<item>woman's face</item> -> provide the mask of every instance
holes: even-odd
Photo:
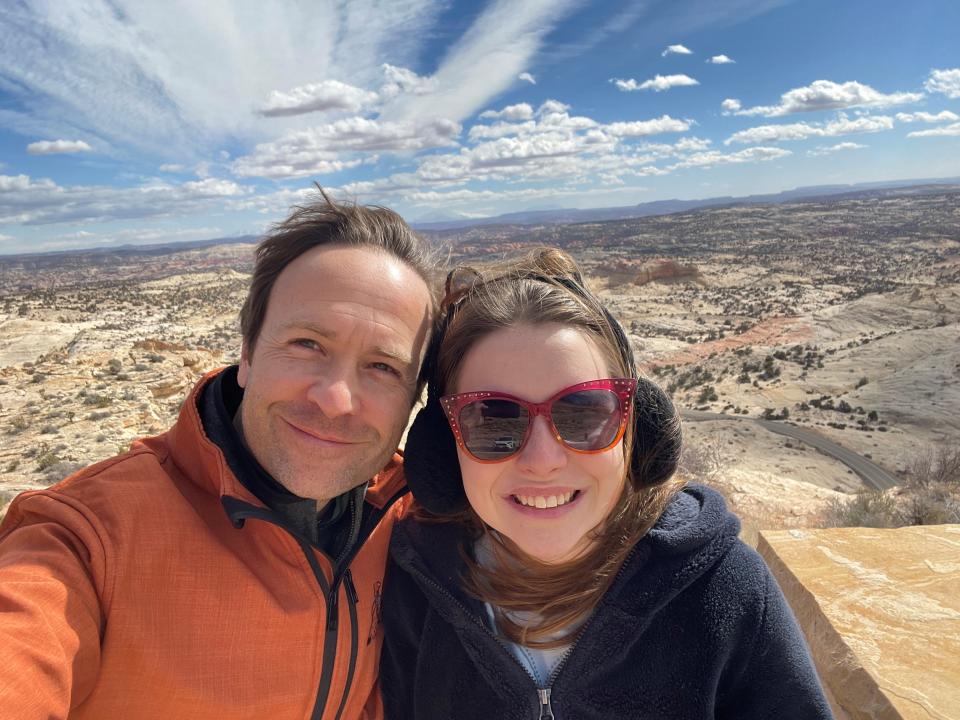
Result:
[[[457,446],[465,493],[473,509],[485,523],[509,538],[528,554],[544,562],[554,563],[573,559],[589,547],[588,533],[606,519],[619,498],[625,483],[625,462],[621,440],[607,451],[594,454],[572,452],[553,437],[547,418],[536,416],[525,446],[509,459],[498,463],[479,463]],[[542,402],[570,385],[612,376],[598,345],[587,335],[573,327],[553,323],[500,329],[482,338],[468,351],[460,367],[453,392],[500,391],[533,402]],[[544,505],[562,501],[573,492],[572,500],[554,507],[531,507],[529,503]]]

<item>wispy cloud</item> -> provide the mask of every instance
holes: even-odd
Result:
[[[781,95],[780,103],[776,105],[743,108],[738,99],[729,99],[724,101],[724,109],[727,114],[747,116],[781,117],[790,114],[859,107],[882,108],[915,102],[923,98],[923,94],[903,92],[884,94],[867,85],[854,81],[841,83],[825,80],[816,80],[808,86],[793,89]]]
[[[941,93],[952,99],[960,98],[960,68],[939,70],[938,69],[932,70],[928,79],[924,85],[925,89],[931,93]]]
[[[529,72],[521,72],[517,77],[519,80],[530,83],[530,84],[535,85],[536,81],[535,77]]]
[[[960,121],[960,116],[950,111],[945,110],[935,114],[921,111],[914,113],[897,113],[895,117],[898,121],[907,123],[916,122],[922,122],[931,123],[955,121]]]
[[[81,140],[67,140],[59,139],[51,141],[39,141],[28,144],[26,149],[29,154],[34,155],[63,154],[70,154],[92,152],[92,147],[87,143]]]
[[[791,151],[774,147],[755,147],[732,153],[723,153],[719,151],[710,151],[694,154],[667,168],[671,170],[694,167],[709,168],[719,165],[761,162],[771,161],[792,155]]]
[[[894,125],[893,117],[885,116],[865,116],[852,119],[841,113],[836,119],[825,123],[807,123],[801,122],[788,124],[760,126],[737,132],[724,141],[725,146],[735,143],[747,144],[791,140],[801,140],[811,137],[830,137],[849,134],[878,132],[892,129]]]
[[[368,155],[381,152],[408,152],[454,145],[461,130],[460,124],[443,119],[421,122],[394,122],[355,117],[351,117],[289,133],[275,141],[258,144],[252,153],[237,159],[232,165],[233,171],[240,177],[290,178],[330,174],[360,165],[365,159],[353,156],[358,153]]]
[[[695,79],[683,74],[677,74],[664,76],[658,75],[641,83],[631,78],[626,80],[613,78],[608,82],[614,83],[620,91],[630,92],[652,89],[656,92],[661,92],[674,87],[699,85],[699,82]]]
[[[35,179],[23,174],[15,176],[0,175],[0,224],[39,225],[68,222],[107,222],[117,220],[159,217],[181,217],[187,214],[222,209],[226,201],[244,196],[249,190],[231,181],[211,178],[178,184],[155,181],[128,188],[116,188],[104,186],[80,186],[64,187],[46,178]]]
[[[920,131],[915,131],[908,133],[907,138],[926,137],[953,137],[960,136],[960,122],[949,125]]]
[[[712,64],[732,64],[736,62],[725,54],[719,54],[711,57],[705,62]]]
[[[813,150],[807,151],[807,155],[814,157],[831,155],[842,151],[862,149],[866,148],[866,145],[849,142],[844,142],[829,146],[819,146]]]
[[[404,65],[417,59],[423,39],[443,9],[435,0],[404,0],[388,3],[358,2],[331,4],[196,3],[189,0],[172,0],[161,4],[124,0],[62,0],[56,3],[17,3],[5,5],[0,30],[0,76],[12,101],[0,120],[5,127],[36,136],[99,138],[113,148],[133,148],[161,157],[200,157],[214,152],[221,143],[259,139],[277,127],[281,132],[296,127],[296,118],[265,118],[255,112],[273,92],[307,87],[331,78],[348,78],[355,86],[374,90],[383,77],[383,56]]]
[[[472,115],[496,96],[510,87],[542,46],[545,36],[568,14],[580,4],[581,0],[493,0],[458,41],[454,43],[431,77],[436,83],[436,90],[417,99],[401,96],[384,107],[381,117],[388,120],[417,121],[439,117],[460,121]]]
[[[668,55],[675,54],[688,55],[693,54],[693,51],[681,44],[674,44],[668,46],[660,55],[664,57]]]

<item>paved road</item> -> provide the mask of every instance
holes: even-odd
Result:
[[[803,428],[787,422],[685,409],[680,412],[684,421],[722,420],[726,421],[753,422],[771,432],[792,438],[812,446],[843,463],[861,478],[866,485],[877,490],[886,490],[899,484],[897,478],[868,459],[833,442],[814,430]]]

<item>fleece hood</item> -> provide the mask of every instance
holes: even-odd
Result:
[[[728,511],[721,494],[705,486],[689,485],[677,494],[648,534],[637,544],[603,602],[613,604],[638,620],[656,610],[714,566],[736,541],[740,526],[738,519]],[[426,579],[424,590],[431,596],[435,589],[433,582],[441,585],[464,605],[471,607],[477,604],[459,588],[462,569],[460,549],[466,537],[461,527],[454,523],[424,523],[409,515],[396,526],[391,552],[394,562],[415,576]]]

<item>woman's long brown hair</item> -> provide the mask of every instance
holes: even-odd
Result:
[[[495,609],[498,629],[511,641],[528,646],[547,648],[567,645],[612,584],[634,546],[649,531],[683,483],[675,477],[654,487],[644,487],[631,468],[632,421],[621,445],[627,461],[627,475],[622,494],[607,519],[591,531],[592,544],[584,554],[568,562],[548,564],[529,556],[510,540],[486,526],[472,509],[441,519],[466,523],[474,543],[483,537],[491,550],[492,562],[478,563],[472,547],[462,548],[467,568],[463,581],[467,590]],[[556,323],[576,328],[594,340],[603,353],[612,374],[628,377],[632,371],[598,299],[585,287],[580,270],[572,258],[561,250],[542,248],[513,263],[485,271],[473,285],[457,294],[438,354],[437,377],[441,394],[454,391],[460,366],[468,351],[479,339],[501,328]],[[529,613],[535,620],[524,625],[511,618],[514,613]]]

